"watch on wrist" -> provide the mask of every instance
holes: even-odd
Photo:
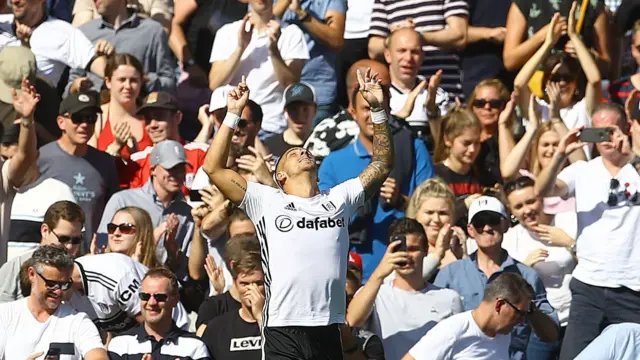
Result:
[[[25,127],[26,128],[30,128],[33,124],[34,121],[31,119],[26,118],[22,118],[21,121],[21,126]]]
[[[195,59],[191,58],[184,62],[183,61],[183,65],[184,69],[187,69],[192,66],[196,65]]]
[[[436,107],[437,108],[433,111],[432,111],[427,108],[427,114],[428,118],[432,119],[439,118],[441,115],[440,108]]]

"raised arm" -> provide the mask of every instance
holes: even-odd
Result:
[[[19,96],[13,89],[13,105],[16,112],[21,119],[18,143],[18,148],[14,156],[9,163],[8,175],[9,185],[16,187],[20,187],[24,185],[26,173],[37,159],[38,155],[36,141],[34,118],[36,106],[40,99],[40,96],[28,80],[24,79],[21,85],[21,92]]]
[[[536,104],[534,98],[535,95],[531,94],[530,97],[528,113],[529,125],[523,137],[511,150],[505,158],[502,158],[503,152],[501,148],[500,151],[501,158],[500,165],[501,174],[504,179],[509,179],[517,177],[519,171],[522,167],[525,160],[528,160],[529,151],[538,130],[540,123],[539,117],[535,110]]]
[[[225,60],[217,61],[213,61],[209,74],[209,86],[212,91],[223,85],[227,84],[238,66],[243,53],[251,41],[254,26],[249,20],[249,15],[247,14],[242,20],[238,35],[238,45],[228,58]],[[214,46],[212,50],[212,55],[216,50],[216,43],[214,40]],[[247,23],[249,23],[249,27],[247,30]]]
[[[423,32],[422,37],[426,43],[444,49],[463,50],[467,43],[467,33],[468,19],[466,16],[456,15],[454,16],[450,16],[446,18],[446,28],[442,30],[430,32]]]
[[[562,121],[560,113],[560,97],[561,91],[559,83],[550,82],[546,87],[546,91],[549,101],[549,121],[551,121],[553,130],[557,133],[559,138],[563,138],[569,131],[564,121]],[[584,151],[573,151],[568,157],[570,164],[581,160],[586,161],[587,159]]]
[[[242,112],[248,101],[249,95],[249,89],[245,82],[245,77],[243,76],[241,83],[228,94],[227,103],[228,111],[223,123],[215,136],[209,148],[202,168],[208,175],[213,184],[220,190],[222,194],[234,204],[239,205],[243,200],[247,187],[247,182],[237,172],[225,168],[231,143],[231,139],[239,121]]]
[[[359,86],[359,93],[370,106],[371,118],[374,130],[373,139],[373,156],[371,162],[359,176],[367,198],[371,197],[379,191],[383,183],[389,175],[394,165],[394,151],[393,140],[390,127],[387,122],[387,116],[386,111],[383,106],[384,100],[384,93],[377,74],[372,74],[370,67],[364,75],[358,70],[357,75]]]
[[[562,181],[557,179],[559,173],[569,154],[586,145],[578,140],[578,134],[583,128],[577,128],[571,130],[561,139],[550,163],[543,169],[536,179],[534,187],[535,195],[541,197],[546,197],[555,196],[566,197],[569,193],[568,185]]]

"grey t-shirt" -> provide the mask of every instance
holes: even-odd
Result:
[[[89,246],[93,233],[97,230],[105,206],[110,196],[119,190],[119,185],[114,158],[106,153],[90,147],[85,155],[81,157],[71,155],[64,151],[57,141],[41,146],[38,166],[42,177],[59,179],[70,187],[78,203],[84,211],[86,219],[85,224],[85,246]]]

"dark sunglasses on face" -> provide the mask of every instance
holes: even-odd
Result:
[[[116,229],[119,229],[121,233],[127,235],[134,234],[136,229],[135,225],[128,223],[116,224],[112,223],[108,223],[107,226],[107,230],[108,234],[112,234],[115,233]]]
[[[98,118],[98,114],[92,113],[79,113],[68,116],[75,125],[80,125],[84,123],[89,124],[87,125],[92,125],[96,123]]]
[[[242,129],[246,128],[248,125],[248,121],[245,119],[241,119],[238,121],[237,128]]]
[[[488,103],[490,106],[490,108],[495,109],[499,109],[503,107],[504,103],[504,101],[500,99],[487,100],[483,99],[475,99],[473,102],[473,106],[477,108],[484,108]]]
[[[492,229],[497,230],[501,229],[502,221],[502,216],[495,214],[479,214],[474,217],[471,222],[474,227],[478,232],[482,233],[485,226],[489,225]]]
[[[174,119],[175,117],[176,112],[175,112],[168,110],[162,110],[160,111],[148,111],[143,114],[143,117],[147,126],[152,120],[163,121],[170,121]]]
[[[41,274],[37,271],[34,272],[45,282],[45,286],[48,290],[53,291],[60,289],[63,291],[70,289],[72,285],[72,281],[64,282],[60,282],[52,280],[50,280],[46,278]]]
[[[83,238],[80,236],[74,236],[60,235],[56,234],[52,229],[50,233],[53,233],[61,244],[65,244],[70,241],[73,245],[77,245],[80,244]]]
[[[141,292],[139,292],[139,298],[143,301],[149,301],[152,296],[157,302],[163,302],[167,301],[169,295],[164,293],[159,293],[153,294]]]
[[[501,300],[508,305],[517,313],[520,318],[524,318],[527,316],[527,312],[525,311],[520,310],[520,309],[506,299],[501,298],[497,300]]]
[[[549,79],[552,82],[562,82],[560,81],[570,82],[574,81],[574,76],[570,74],[556,73],[557,74],[552,74]]]

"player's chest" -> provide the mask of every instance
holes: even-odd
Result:
[[[287,233],[295,230],[304,232],[311,231],[340,231],[347,228],[349,220],[347,212],[344,203],[331,200],[326,200],[315,202],[301,202],[291,201],[269,208],[266,213],[265,220],[267,226],[275,228],[275,230],[283,233]]]

